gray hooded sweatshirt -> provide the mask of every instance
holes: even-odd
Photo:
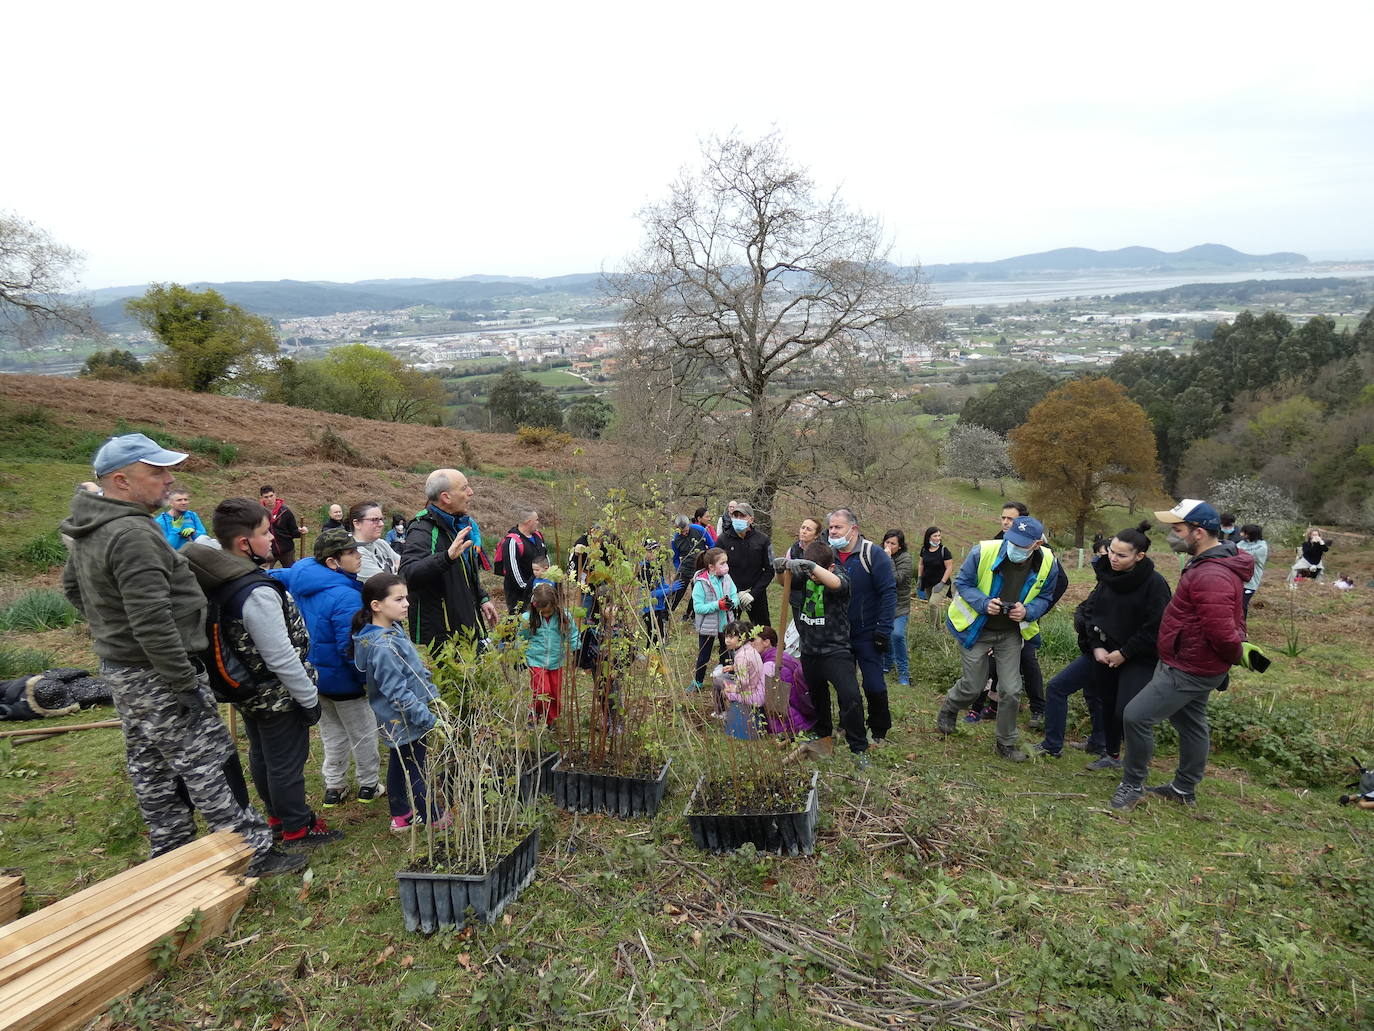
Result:
[[[152,668],[177,691],[195,690],[198,676],[188,654],[206,649],[205,617],[207,602],[184,556],[172,550],[148,510],[137,503],[102,497],[80,489],[72,500],[70,516],[60,524],[60,531],[72,539],[71,553],[63,572],[63,592],[89,623],[93,650],[99,657],[119,666]]]

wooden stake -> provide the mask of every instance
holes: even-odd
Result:
[[[0,738],[42,737],[59,735],[67,732],[94,729],[112,728],[122,726],[119,719],[88,723],[52,726],[44,726],[0,732]]]

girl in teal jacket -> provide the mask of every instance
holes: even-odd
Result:
[[[550,584],[538,584],[531,594],[531,610],[522,614],[519,636],[526,641],[525,659],[530,675],[534,714],[537,718],[551,723],[559,717],[561,699],[562,668],[565,655],[574,653],[580,648],[580,633],[571,615],[566,609],[558,610],[556,587]]]

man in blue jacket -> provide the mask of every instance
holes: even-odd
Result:
[[[1043,546],[1043,525],[1031,516],[1016,516],[1003,532],[1003,540],[984,540],[972,548],[955,578],[956,595],[947,612],[947,628],[962,647],[963,676],[949,691],[936,719],[941,734],[953,734],[958,710],[969,705],[981,693],[988,677],[989,652],[996,663],[998,677],[997,754],[1018,763],[1028,757],[1017,747],[1019,734],[1017,724],[1022,690],[1021,661],[1022,644],[1039,634],[1038,619],[1052,607],[1061,570],[1051,551]]]
[[[828,515],[828,541],[850,582],[849,618],[851,647],[859,670],[867,711],[867,721],[873,745],[881,748],[892,725],[883,668],[883,657],[888,651],[895,614],[896,600],[895,570],[891,558],[885,550],[861,535],[856,517],[851,509],[841,508]]]
[[[345,528],[325,529],[314,542],[314,558],[306,558],[287,569],[273,570],[270,575],[284,583],[298,605],[311,637],[308,659],[318,673],[318,690],[321,713],[319,727],[323,750],[324,808],[340,805],[347,797],[347,775],[352,758],[358,785],[357,799],[367,804],[385,792],[380,783],[380,765],[376,717],[367,698],[365,680],[352,661],[352,619],[362,606],[361,558],[357,542]]]

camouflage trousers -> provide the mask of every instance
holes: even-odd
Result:
[[[225,781],[224,766],[233,746],[204,676],[198,679],[199,706],[192,704],[195,696],[179,695],[154,669],[102,664],[101,672],[111,680],[113,703],[122,721],[128,769],[139,808],[148,827],[152,856],[157,856],[190,842],[196,837],[195,810],[199,810],[212,830],[233,830],[239,832],[259,856],[272,846],[272,835],[262,817],[253,809],[239,806]],[[194,807],[189,807],[176,789],[179,778]]]

